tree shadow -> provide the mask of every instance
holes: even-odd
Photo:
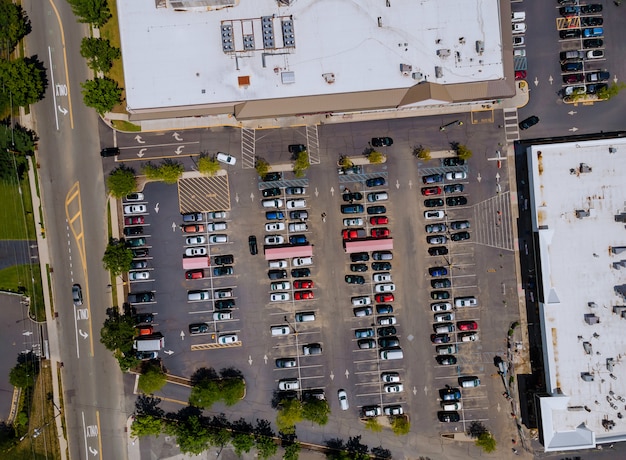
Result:
[[[215,380],[219,378],[217,372],[212,368],[203,367],[196,370],[192,375],[190,379],[191,386],[195,386],[204,381],[209,380]]]

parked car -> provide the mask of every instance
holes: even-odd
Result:
[[[377,137],[371,139],[371,145],[374,147],[391,146],[393,143],[393,139],[390,137]]]
[[[610,73],[605,71],[597,71],[599,72],[595,72],[587,73],[586,78],[587,82],[593,83],[597,82],[601,82],[609,80],[610,76]]]
[[[251,235],[248,239],[249,249],[250,254],[255,256],[258,252],[257,241],[256,236]]]
[[[382,206],[378,205],[380,206],[369,206],[367,209],[367,214],[370,215],[381,214],[385,214],[386,212],[386,206]]]
[[[359,201],[363,199],[363,194],[359,192],[347,192],[349,193],[344,193],[342,196],[343,201],[348,202]]]
[[[466,231],[461,231],[463,232],[459,232],[451,234],[450,237],[452,241],[456,241],[469,240],[470,238],[470,233]]]
[[[347,218],[343,219],[343,225],[347,227],[359,227],[364,225],[364,220],[361,218]]]
[[[213,275],[216,276],[222,276],[231,275],[235,272],[232,266],[221,266],[219,267],[214,267],[213,270]]]
[[[429,184],[438,183],[443,181],[443,175],[439,174],[430,174],[432,175],[427,175],[422,177],[423,183],[425,184]]]
[[[365,284],[365,280],[363,276],[357,275],[345,275],[345,282],[349,284],[355,284],[360,285]]]
[[[470,331],[477,330],[478,328],[478,324],[474,321],[460,321],[462,322],[457,322],[457,328],[461,331]]]
[[[525,130],[535,125],[539,122],[539,118],[538,117],[533,115],[523,120],[519,123],[519,127],[521,130]]]
[[[421,189],[421,191],[422,195],[426,196],[439,195],[442,193],[442,188],[438,186],[433,186],[435,187],[425,187]]]
[[[302,187],[287,187],[285,190],[287,195],[302,195],[306,193],[306,188]]]
[[[443,312],[452,311],[453,309],[451,303],[447,302],[442,302],[438,303],[433,303],[431,306],[431,310],[434,312]]]
[[[443,219],[445,216],[445,212],[441,210],[436,210],[438,211],[425,211],[424,214],[425,219],[429,220],[438,219]]]
[[[453,355],[440,355],[435,357],[436,360],[439,365],[455,365],[457,362],[457,358]]]
[[[234,263],[234,256],[229,254],[227,255],[215,256],[214,258],[214,262],[212,262],[216,265],[225,265]]]
[[[447,334],[443,333],[439,334],[431,334],[431,342],[434,344],[443,344],[447,343],[451,341],[451,337]]]
[[[189,213],[184,213],[182,214],[182,218],[183,222],[200,222],[204,220],[203,215],[203,213],[196,212],[193,212]]]
[[[209,329],[209,328],[208,324],[204,323],[194,323],[189,325],[188,329],[190,334],[192,335],[203,334],[208,333]]]
[[[469,221],[465,220],[463,221],[454,221],[450,223],[450,228],[454,230],[459,230],[466,229],[470,228],[470,224]]]
[[[342,205],[341,208],[341,213],[346,214],[353,214],[360,213],[364,212],[364,206],[360,204],[351,204],[347,205]]]
[[[124,209],[124,214],[130,215],[133,214],[143,214],[147,212],[147,208],[146,205],[139,204],[135,204],[133,205],[128,205],[124,206],[123,211]]]
[[[449,167],[460,166],[465,164],[465,160],[458,157],[447,157],[442,160],[443,165]],[[519,37],[517,38],[522,38],[522,44],[523,42],[523,37]]]
[[[355,332],[355,338],[359,339],[363,338],[367,338],[374,337],[375,333],[373,328],[365,328],[361,329],[356,329]]]
[[[367,187],[372,187],[385,185],[386,182],[384,177],[374,177],[376,178],[371,178],[366,180],[366,183],[365,181]]]
[[[431,235],[426,237],[426,240],[428,244],[437,245],[446,244],[447,242],[447,237],[444,235]]]
[[[360,253],[354,253],[350,254],[350,258],[351,262],[364,262],[369,260],[369,256],[367,252],[362,252]]]
[[[291,272],[291,276],[295,278],[309,277],[311,274],[311,272],[309,268],[305,267],[306,268],[300,268],[292,269]]]
[[[273,197],[281,195],[281,189],[276,187],[272,187],[272,188],[263,189],[262,192],[262,196],[265,198]]]
[[[431,280],[431,287],[434,289],[443,289],[451,287],[451,283],[450,279],[446,278],[439,278]]]
[[[432,247],[428,249],[428,251],[429,255],[434,256],[444,255],[448,254],[448,250],[447,247],[443,246],[435,246],[437,247]]]
[[[460,421],[460,417],[458,413],[459,412],[457,412],[438,411],[437,414],[438,420],[441,422],[449,423],[454,422],[458,422]]]
[[[448,270],[444,267],[430,267],[428,270],[430,275],[434,277],[444,276],[448,274]]]
[[[581,30],[579,29],[564,29],[566,30],[561,30],[559,31],[559,35],[561,39],[567,39],[580,38],[581,36]]]
[[[350,271],[353,272],[364,272],[368,270],[368,268],[367,264],[359,263],[355,264],[350,264]]]
[[[367,194],[367,201],[370,202],[375,202],[384,201],[388,200],[388,194],[385,192],[373,192]]]
[[[591,39],[587,39],[583,40],[583,48],[589,49],[590,48],[601,48],[603,45],[603,39],[592,38]]]
[[[372,270],[376,271],[391,270],[392,268],[392,264],[388,262],[374,262],[371,264]]]
[[[424,203],[425,207],[429,208],[436,207],[440,207],[444,206],[444,200],[441,198],[434,198],[430,199],[424,200]]]
[[[216,156],[217,161],[230,165],[235,165],[236,163],[236,158],[232,157],[230,154],[222,152],[218,152]]]
[[[445,193],[459,193],[464,191],[464,185],[462,184],[448,184],[450,185],[445,185],[444,188]]]

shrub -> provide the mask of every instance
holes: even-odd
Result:
[[[221,168],[220,163],[216,159],[209,157],[205,155],[201,155],[198,160],[197,166],[200,173],[206,175],[210,176],[214,176]]]
[[[381,164],[384,160],[384,156],[382,153],[375,150],[371,150],[367,156],[368,160],[369,160],[370,164]]]
[[[431,160],[431,150],[422,146],[423,145],[418,145],[420,146],[415,146],[413,149],[413,155],[422,160],[427,161]]]
[[[160,365],[154,362],[147,362],[142,367],[142,372],[138,380],[138,389],[146,394],[152,394],[161,389],[166,384],[166,377],[165,373]]]
[[[112,171],[107,178],[107,186],[110,192],[114,197],[119,199],[136,190],[137,184],[134,170],[123,165],[121,165]]]
[[[306,151],[298,152],[296,159],[294,163],[294,167],[293,171],[295,176],[298,178],[304,177],[305,172],[310,166],[308,153]]]
[[[257,158],[256,160],[255,167],[256,170],[258,175],[262,178],[269,173],[271,169],[270,165],[265,159],[261,158]]]
[[[401,415],[403,416],[396,416],[391,420],[391,424],[393,432],[399,436],[408,434],[410,430],[410,422],[407,416]]]

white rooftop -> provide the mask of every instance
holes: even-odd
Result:
[[[626,213],[626,139],[603,140],[532,146],[528,152],[530,181],[534,207],[534,230],[538,231],[544,301],[541,306],[547,391],[559,397],[542,399],[542,419],[545,450],[562,450],[590,447],[604,439],[626,438],[626,312],[622,318],[620,306],[626,305],[626,298],[616,293],[615,286],[626,286],[626,221],[617,221],[616,217]],[[612,430],[606,430],[602,423],[605,418],[616,422]],[[589,373],[588,381],[583,380],[582,373]],[[607,359],[613,358],[614,365],[607,365]]]
[[[127,100],[130,109],[158,108],[340,93],[403,88],[415,85],[421,79],[444,84],[496,80],[504,78],[499,0],[390,0],[387,7],[383,0],[294,0],[291,6],[279,7],[276,0],[239,0],[237,5],[211,11],[176,11],[168,4],[168,8],[155,8],[156,0],[117,0],[118,8]],[[268,17],[273,31],[273,45],[264,49],[262,17]],[[224,53],[222,26],[231,26],[233,52]],[[283,36],[283,21],[293,19],[293,37]],[[248,36],[251,50],[244,50],[244,35]],[[481,54],[477,53],[477,40],[485,47]],[[249,77],[249,85],[242,84],[238,77]],[[401,63],[409,65],[404,74],[400,71]],[[440,68],[440,76],[436,76],[436,67]]]

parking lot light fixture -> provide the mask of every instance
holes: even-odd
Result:
[[[298,334],[298,331],[296,330],[295,325],[291,323],[288,319],[286,315],[284,316],[284,320],[288,325],[292,330],[293,328],[294,333],[297,337]]]

